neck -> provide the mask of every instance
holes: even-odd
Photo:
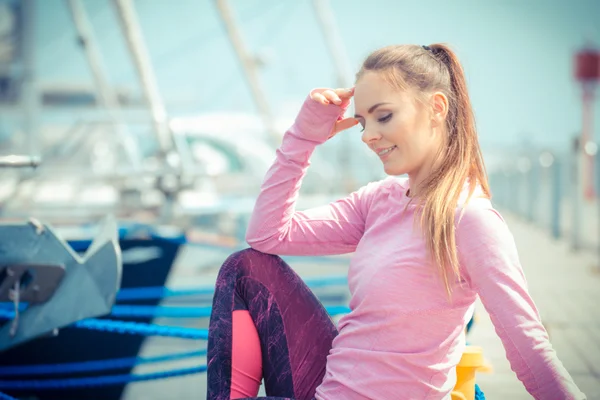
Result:
[[[413,198],[418,197],[421,192],[421,186],[423,182],[423,179],[420,179],[416,176],[409,174],[409,189],[407,193],[408,197]]]
[[[437,165],[438,163],[429,163],[423,166],[417,171],[408,174],[409,178],[409,197],[413,198],[419,196],[422,191],[423,184],[431,174],[431,173]]]
[[[426,157],[422,165],[417,169],[412,172],[408,172],[409,180],[409,197],[415,197],[420,195],[422,191],[423,183],[428,179],[432,172],[436,170],[443,161],[444,157],[443,152],[439,151],[433,153]]]

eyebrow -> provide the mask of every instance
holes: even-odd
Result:
[[[374,105],[370,108],[368,109],[368,113],[370,114],[372,113],[380,106],[388,104],[392,104],[390,103],[385,102],[381,103],[378,103]],[[364,118],[360,115],[355,113],[354,118]]]

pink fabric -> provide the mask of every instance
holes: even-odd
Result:
[[[247,310],[234,310],[232,317],[232,365],[231,388],[231,399],[237,399],[257,396],[262,378],[262,359],[260,343],[257,330],[251,317]]]
[[[512,236],[505,223],[487,199],[477,198],[465,203],[464,195],[457,211],[457,244],[464,281],[454,283],[452,302],[448,300],[444,288],[427,256],[424,239],[413,223],[415,208],[407,205],[408,180],[394,177],[368,184],[345,198],[324,206],[304,211],[296,211],[295,206],[302,180],[309,165],[309,158],[317,145],[326,141],[333,125],[343,110],[334,105],[325,106],[307,99],[293,125],[285,134],[274,163],[266,175],[251,218],[246,238],[251,247],[266,253],[281,255],[326,255],[354,253],[348,271],[351,312],[339,320],[339,332],[328,357],[325,377],[316,394],[317,399],[343,398],[347,400],[372,398],[447,399],[456,379],[455,369],[465,346],[464,330],[478,294],[489,313],[514,371],[532,396],[538,399],[585,399],[552,349],[536,308],[527,290],[527,285]],[[461,209],[465,214],[458,220]]]

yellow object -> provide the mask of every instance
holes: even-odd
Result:
[[[493,365],[488,361],[484,360],[484,361],[483,365],[479,368],[477,372],[481,373],[490,374],[494,372]]]
[[[451,394],[451,400],[467,400],[467,399],[463,393],[457,391],[453,391]]]
[[[477,370],[483,367],[484,363],[483,352],[482,348],[477,346],[467,346],[456,368],[457,381],[453,391],[451,394],[453,400],[474,400],[475,394],[475,378]]]

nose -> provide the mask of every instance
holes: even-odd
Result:
[[[374,129],[369,129],[365,128],[362,134],[361,140],[370,147],[381,138],[381,135]]]

